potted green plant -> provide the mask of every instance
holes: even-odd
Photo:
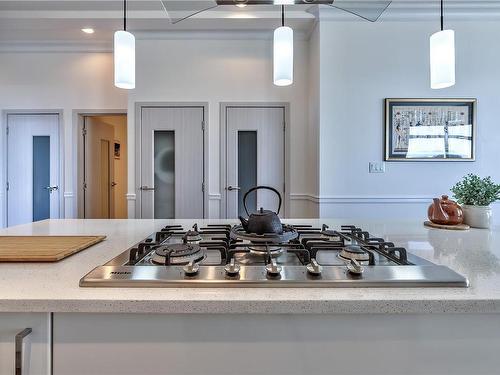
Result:
[[[495,184],[490,177],[482,178],[473,174],[469,174],[451,188],[451,190],[458,203],[461,204],[464,212],[464,222],[474,228],[483,228],[487,229],[491,228],[492,211],[490,205],[494,202],[500,199],[500,185]]]

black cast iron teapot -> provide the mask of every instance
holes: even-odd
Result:
[[[280,219],[278,215],[280,211],[282,203],[282,198],[279,192],[274,188],[266,186],[258,186],[251,189],[244,195],[243,200],[244,207],[246,212],[249,217],[247,220],[241,216],[239,218],[244,230],[248,233],[254,233],[259,235],[268,234],[283,234],[283,227]],[[266,189],[272,191],[278,195],[279,201],[278,209],[276,213],[272,211],[261,208],[255,213],[249,214],[247,206],[247,198],[250,193],[261,189]]]

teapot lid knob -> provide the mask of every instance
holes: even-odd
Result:
[[[260,208],[260,213],[263,213],[264,209],[263,211],[263,207]]]

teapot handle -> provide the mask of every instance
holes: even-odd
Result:
[[[257,186],[250,189],[250,190],[246,192],[243,198],[243,202],[245,210],[248,216],[250,216],[247,206],[246,201],[247,201],[247,197],[251,192],[262,189],[266,189],[275,192],[279,199],[279,204],[277,212],[277,214],[279,214],[282,204],[282,199],[281,195],[278,190],[272,187],[266,186]]]

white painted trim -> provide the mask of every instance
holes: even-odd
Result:
[[[197,30],[186,30],[182,31],[141,31],[134,33],[137,40],[273,40],[273,30],[207,30],[203,31]],[[294,34],[295,40],[303,41],[308,40],[308,32],[296,30]]]
[[[106,41],[84,42],[75,40],[73,41],[8,41],[0,42],[0,53],[34,53],[38,52],[49,53],[72,52],[97,53],[113,53],[113,44]],[[271,41],[273,37],[272,30],[251,30],[247,31],[231,30],[209,30],[203,31],[187,30],[185,31],[141,31],[134,33],[137,40],[267,40]],[[295,40],[302,41],[307,41],[309,38],[309,32],[295,31]]]
[[[74,40],[76,41],[14,41],[0,42],[0,53],[43,52],[45,53],[50,52],[92,52],[99,53],[112,52],[113,48],[112,43],[106,42],[84,42]]]
[[[222,195],[220,193],[217,193],[213,194],[209,194],[209,200],[215,200],[220,201],[222,199]]]
[[[126,194],[126,197],[127,201],[135,201],[137,198],[136,194]]]
[[[393,1],[388,8],[380,18],[378,22],[396,21],[427,21],[431,22],[435,19],[438,23],[439,12],[440,8],[439,1],[433,0],[410,0],[406,1]],[[500,4],[498,1],[486,0],[476,0],[472,1],[462,0],[448,0],[446,3],[446,18],[448,21],[453,20],[467,20],[471,21],[484,20],[496,20],[500,19]],[[338,9],[322,5],[319,12],[321,21],[354,21],[367,22],[360,18]]]
[[[419,204],[432,202],[433,196],[321,196],[306,194],[291,194],[290,199],[293,200],[304,200],[318,204]]]
[[[72,192],[64,192],[63,195],[65,199],[71,199],[75,197],[75,194]]]

